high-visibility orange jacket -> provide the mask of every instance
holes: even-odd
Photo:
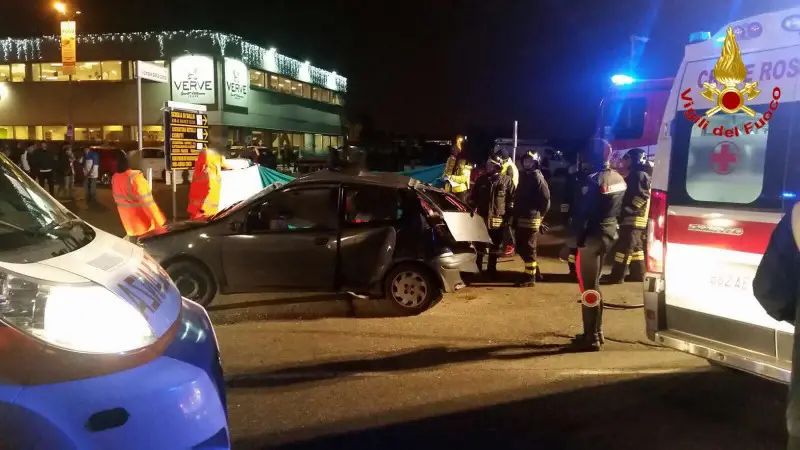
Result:
[[[195,164],[192,181],[190,186],[188,212],[191,219],[195,219],[212,215],[218,212],[220,195],[221,179],[221,171],[224,164],[222,155],[212,150],[208,149],[201,152]]]
[[[166,218],[154,200],[149,184],[141,172],[137,170],[128,170],[122,173],[114,174],[111,181],[112,194],[118,209],[119,215],[127,236],[140,236],[154,229],[163,227],[166,222]]]

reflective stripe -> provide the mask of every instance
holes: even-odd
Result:
[[[643,229],[647,227],[647,223],[648,219],[645,217],[627,217],[622,220],[622,225],[632,226],[638,229]]]
[[[570,254],[568,257],[568,262],[571,263],[575,263],[575,255]]]
[[[524,273],[530,275],[534,275],[538,266],[537,261],[532,261],[534,262],[526,262],[525,264]]]
[[[562,203],[561,206],[561,212],[568,212],[569,210],[570,205],[566,203]]]
[[[614,258],[615,262],[620,263],[624,263],[626,260],[626,254],[620,252],[616,252]]]
[[[631,261],[643,261],[645,260],[645,256],[644,251],[637,251],[632,254],[630,258]]]
[[[490,221],[490,227],[493,228],[498,228],[502,226],[503,220],[502,218],[491,218]]]
[[[627,188],[627,185],[624,183],[618,183],[616,184],[604,186],[601,187],[601,193],[606,194],[611,194],[620,192],[624,192]]]
[[[517,219],[517,226],[523,228],[537,229],[540,228],[542,220],[541,218],[528,219],[524,218]]]
[[[640,208],[645,205],[646,201],[645,199],[637,196],[638,197],[634,197],[632,200],[633,205],[637,208]]]

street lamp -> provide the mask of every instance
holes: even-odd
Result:
[[[64,38],[64,29],[65,24],[71,25],[72,57],[74,63],[76,55],[74,46],[77,44],[77,37],[74,22],[76,16],[80,15],[81,11],[74,9],[71,10],[68,5],[60,1],[53,3],[53,7],[62,17],[61,27],[62,37],[62,63],[65,63],[64,58],[64,46],[67,42],[63,40]],[[74,142],[74,130],[72,106],[72,82],[74,70],[74,64],[68,73],[68,121],[67,130],[69,140]]]
[[[68,5],[60,1],[53,4],[53,8],[67,20],[74,20],[75,16],[80,15],[82,11],[78,10],[70,11]]]

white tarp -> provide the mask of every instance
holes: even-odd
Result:
[[[264,188],[261,178],[258,165],[254,165],[246,168],[222,171],[222,176],[219,206],[220,210],[238,201],[243,200],[252,196]]]

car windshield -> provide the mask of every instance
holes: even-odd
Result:
[[[17,263],[32,263],[62,255],[81,248],[93,240],[95,236],[95,231],[61,205],[53,200],[39,185],[34,182],[15,165],[4,156],[0,156],[0,262]]]
[[[282,186],[282,183],[278,182],[274,182],[255,194],[246,199],[236,202],[221,210],[216,214],[210,217],[208,221],[213,221],[227,217],[234,214],[253,201],[269,193]]]

